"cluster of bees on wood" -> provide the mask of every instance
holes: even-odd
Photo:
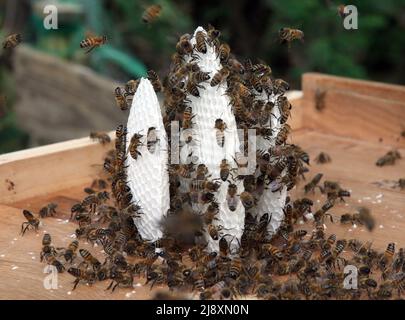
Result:
[[[60,272],[66,271],[75,278],[73,290],[80,284],[92,284],[98,281],[109,281],[108,290],[114,291],[118,288],[133,288],[134,277],[145,278],[145,286],[166,286],[173,292],[191,291],[201,299],[236,299],[243,296],[253,295],[261,299],[359,299],[365,296],[371,299],[389,299],[402,294],[405,288],[405,253],[403,247],[396,252],[395,243],[390,243],[383,254],[374,249],[371,242],[363,243],[355,239],[338,239],[336,235],[326,233],[325,223],[332,208],[351,194],[336,182],[326,181],[321,185],[322,174],[315,175],[303,188],[305,195],[319,189],[328,199],[313,215],[314,228],[312,232],[296,227],[301,220],[307,221],[314,205],[313,201],[307,197],[292,199],[288,196],[284,209],[285,218],[274,236],[267,232],[272,216],[271,212],[263,214],[259,219],[252,213],[257,199],[267,187],[276,192],[285,185],[290,191],[308,171],[309,155],[298,146],[286,142],[291,129],[287,123],[292,107],[284,93],[289,89],[288,83],[281,79],[273,79],[270,67],[263,63],[254,63],[250,60],[241,62],[231,53],[229,44],[219,42],[220,32],[210,25],[207,33],[197,32],[195,45],[191,45],[191,35],[186,34],[180,37],[173,55],[169,74],[161,81],[157,73],[151,70],[147,73],[155,91],[164,94],[164,127],[169,133],[171,121],[179,121],[182,129],[192,128],[194,116],[189,96],[199,97],[205,85],[214,87],[226,82],[229,100],[239,128],[247,130],[253,128],[265,139],[274,138],[275,147],[257,151],[257,167],[254,175],[237,176],[243,183],[245,192],[239,196],[245,209],[244,229],[241,239],[235,239],[213,224],[220,209],[215,194],[221,182],[212,180],[205,164],[169,164],[170,190],[170,209],[164,222],[164,236],[155,242],[143,239],[135,223],[144,213],[129,189],[125,161],[129,155],[136,160],[142,155],[142,147],[154,148],[159,139],[148,139],[145,143],[143,135],[138,133],[131,137],[127,149],[127,128],[120,124],[116,130],[115,147],[106,154],[103,167],[106,178],[94,180],[84,191],[89,195],[71,207],[71,220],[78,224],[75,234],[76,238],[65,248],[55,248],[48,233],[44,234],[42,242],[41,261],[54,266]],[[115,89],[116,104],[122,110],[129,110],[140,80],[131,80],[122,88]],[[222,67],[215,75],[199,69],[198,56],[207,52],[207,45],[214,46]],[[55,214],[56,204],[49,204],[40,210],[38,219],[31,211],[24,210],[23,214],[27,221],[22,224],[21,234],[30,229],[38,230],[41,218],[46,218]],[[281,128],[273,138],[273,129],[267,125],[276,104],[257,98],[263,93],[277,95]],[[343,267],[350,264],[358,266],[359,286],[357,290],[346,290],[343,286],[344,275]],[[372,218],[366,207],[357,213],[342,215],[340,223],[364,223],[370,231],[373,227]],[[296,39],[303,39],[303,32],[283,27],[279,38],[289,43]],[[198,199],[207,205],[205,213],[192,212],[193,191],[203,195]],[[219,245],[219,251],[207,251],[207,243],[197,241],[206,231]],[[218,131],[217,140],[219,146],[223,146],[225,122],[218,118],[212,126]],[[220,181],[225,182],[232,173],[231,165],[224,159],[220,164]],[[104,259],[80,246],[83,241],[102,246]],[[84,40],[80,46],[91,50],[107,41],[104,37],[94,41]],[[92,132],[90,137],[106,145],[112,142],[104,132]],[[237,192],[235,184],[229,182],[227,202],[232,212],[232,199]],[[159,15],[161,8],[156,8],[142,17],[146,22]],[[185,192],[180,189],[181,179],[193,179],[189,190]],[[317,158],[321,164],[330,161],[326,154]],[[232,241],[238,241],[237,250],[231,250]],[[236,165],[241,165],[235,156]]]

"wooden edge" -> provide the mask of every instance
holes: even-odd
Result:
[[[113,148],[113,143],[104,146],[87,138],[82,138],[11,153],[0,156],[0,204],[10,204],[25,199],[47,194],[59,190],[91,182],[95,178],[103,171],[102,166],[104,157],[107,151]],[[115,133],[111,132],[109,136],[113,137]]]
[[[405,139],[400,135],[405,128],[405,86],[394,85],[346,78],[313,73],[303,74],[303,96],[301,109],[303,113],[302,120],[306,128],[346,137],[374,142],[384,142],[396,147],[405,147]]]

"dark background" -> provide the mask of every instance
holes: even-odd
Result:
[[[260,0],[256,1],[242,0],[196,0],[192,1],[148,0],[88,0],[84,1],[64,0],[56,1],[56,5],[68,5],[67,9],[60,9],[59,30],[45,30],[42,25],[43,14],[40,10],[42,5],[53,1],[16,0],[0,0],[0,41],[10,33],[21,32],[24,36],[24,42],[37,50],[60,58],[70,63],[86,65],[101,75],[122,82],[144,75],[147,69],[153,69],[163,76],[167,71],[177,38],[184,33],[191,33],[199,25],[206,27],[210,23],[222,31],[222,40],[229,43],[233,53],[242,60],[248,56],[257,61],[263,60],[272,67],[274,75],[291,83],[293,89],[300,89],[300,77],[305,72],[314,71],[343,76],[400,84],[405,84],[405,0],[355,0],[345,3],[357,6],[359,14],[359,30],[344,30],[342,18],[336,13],[340,1],[322,0]],[[21,149],[30,146],[30,132],[21,128],[20,122],[26,120],[15,116],[13,106],[18,100],[19,85],[13,78],[14,66],[12,57],[0,50],[0,93],[7,96],[7,106],[0,114],[0,153]],[[90,55],[84,55],[78,44],[87,32],[108,36],[109,47],[105,49],[98,48]],[[294,42],[290,49],[277,40],[278,30],[282,27],[291,27],[303,30],[305,34],[305,43]],[[161,17],[151,25],[141,23],[141,16],[144,9],[155,2],[161,4],[163,9]]]

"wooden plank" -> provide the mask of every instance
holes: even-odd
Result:
[[[44,231],[51,233],[54,243],[58,246],[65,246],[71,239],[70,237],[77,225],[66,220],[70,214],[71,205],[84,197],[83,187],[88,184],[83,184],[35,197],[21,200],[7,206],[0,206],[0,277],[0,297],[6,299],[148,299],[156,292],[144,287],[134,287],[135,294],[129,289],[120,289],[112,294],[105,291],[108,282],[98,283],[91,288],[81,284],[73,293],[68,294],[72,287],[72,277],[65,273],[59,275],[59,283],[62,287],[52,291],[44,289],[43,282],[45,275],[43,271],[44,265],[38,261],[42,235]],[[401,173],[405,173],[405,159],[400,160],[396,165],[379,168],[374,163],[377,158],[389,150],[387,146],[327,135],[317,132],[301,130],[293,133],[291,142],[298,144],[308,151],[312,159],[321,151],[329,153],[333,161],[325,165],[319,165],[311,162],[309,178],[319,172],[324,173],[324,179],[337,180],[342,186],[352,191],[352,196],[346,203],[337,203],[332,212],[337,219],[342,213],[351,212],[361,205],[369,207],[376,219],[377,226],[374,232],[370,233],[361,226],[355,228],[334,223],[326,222],[327,234],[336,233],[338,238],[355,238],[373,241],[373,246],[381,250],[385,249],[387,243],[393,241],[400,247],[405,247],[405,235],[403,231],[405,227],[405,191],[378,188],[371,183],[383,179],[398,179]],[[45,218],[37,236],[34,231],[29,231],[23,238],[18,235],[21,225],[24,220],[20,209],[26,208],[35,212],[51,200],[58,203],[57,215],[53,218]],[[314,210],[318,209],[326,199],[318,191],[313,195],[307,195],[315,201]],[[82,242],[81,247],[88,248],[102,259],[99,249]],[[292,192],[293,196],[303,196],[302,183]],[[298,227],[311,231],[314,227],[311,222]],[[145,279],[136,278],[135,283],[145,284]],[[400,153],[405,154],[405,150],[401,148]]]
[[[58,190],[65,189],[70,187],[88,183],[102,172],[102,166],[104,154],[113,146],[103,146],[96,142],[91,141],[89,138],[82,138],[62,143],[58,143],[46,146],[11,153],[0,156],[0,204],[7,204],[28,198],[46,194]],[[10,181],[14,184],[14,188],[10,188]]]
[[[313,160],[321,151],[328,153],[332,157],[332,162],[328,164],[316,164],[312,159],[307,181],[319,172],[324,174],[323,179],[339,182],[343,188],[351,190],[352,196],[344,203],[339,203],[331,210],[338,223],[327,223],[327,233],[335,233],[338,237],[355,238],[365,241],[373,241],[373,245],[383,251],[389,242],[395,242],[398,247],[405,247],[405,235],[403,231],[405,227],[405,191],[394,189],[382,189],[372,184],[385,179],[398,180],[402,173],[405,178],[405,159],[401,159],[393,166],[377,167],[375,163],[376,159],[385,153],[390,148],[381,144],[375,144],[309,131],[293,135],[292,141],[305,149]],[[376,227],[373,232],[369,232],[362,226],[354,227],[340,225],[339,220],[341,214],[352,213],[360,206],[365,206],[371,209],[376,221]],[[314,194],[305,195],[302,189],[305,182],[301,182],[292,193],[293,197],[298,196],[307,196],[314,200],[316,211],[327,199],[318,191]],[[400,149],[401,154],[405,155],[405,149]],[[306,228],[312,229],[312,225],[306,225]]]
[[[405,86],[390,85],[367,81],[355,80],[317,74],[304,74],[303,79],[303,88],[304,96],[302,105],[304,122],[306,127],[327,133],[375,142],[382,140],[396,147],[405,147],[405,139],[400,135],[405,128]],[[320,111],[316,109],[316,92],[324,92],[323,109]]]

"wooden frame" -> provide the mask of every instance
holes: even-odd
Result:
[[[290,123],[293,128],[291,141],[301,146],[308,151],[312,160],[321,150],[331,154],[332,162],[326,165],[311,163],[310,179],[316,172],[323,172],[326,179],[339,181],[342,185],[352,191],[352,197],[344,204],[338,206],[334,214],[337,219],[341,213],[352,211],[361,204],[371,208],[377,222],[376,230],[371,234],[360,227],[342,226],[338,223],[328,224],[328,232],[336,233],[340,237],[354,237],[365,240],[372,240],[377,248],[384,249],[387,243],[393,241],[400,247],[405,247],[405,190],[378,187],[372,183],[386,179],[394,180],[405,174],[405,159],[400,160],[396,165],[380,168],[375,166],[376,159],[392,148],[398,148],[405,158],[405,139],[399,135],[405,126],[405,87],[311,73],[303,75],[303,92],[293,92],[289,97],[294,109]],[[42,232],[50,232],[58,246],[66,245],[72,240],[69,236],[77,226],[67,220],[70,214],[70,206],[84,197],[83,188],[101,173],[103,156],[109,148],[91,141],[88,137],[8,154],[0,156],[0,299],[143,299],[151,297],[149,289],[141,286],[131,291],[119,290],[113,294],[106,294],[104,290],[107,285],[98,283],[92,289],[82,285],[72,293],[70,287],[73,279],[66,275],[60,277],[60,289],[44,290],[43,285],[43,266],[38,260]],[[45,219],[39,234],[30,231],[22,238],[18,235],[23,218],[21,212],[24,207],[35,212],[49,201],[54,201],[59,204],[57,217]],[[309,196],[314,199],[316,208],[325,200],[317,193]],[[302,185],[294,191],[293,195],[302,196]],[[320,105],[317,97],[321,96],[322,111],[317,109]],[[311,225],[302,227],[311,230]],[[143,279],[137,279],[138,283],[143,283]],[[13,189],[9,181],[14,183]]]

